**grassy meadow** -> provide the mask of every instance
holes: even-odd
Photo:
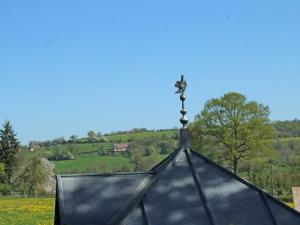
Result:
[[[163,130],[161,131],[153,131],[133,133],[116,134],[106,135],[108,142],[88,143],[83,143],[63,144],[44,147],[32,152],[28,151],[21,151],[19,154],[26,158],[34,157],[37,154],[46,157],[56,151],[61,152],[72,152],[76,157],[72,160],[51,161],[55,164],[55,174],[86,173],[101,171],[109,172],[120,171],[120,170],[124,171],[131,166],[130,159],[127,153],[113,153],[112,151],[114,143],[129,143],[148,138],[159,138],[163,137],[167,139],[175,136],[177,131],[171,130]],[[159,155],[160,160],[164,159],[167,155]],[[85,141],[84,137],[81,141]]]
[[[53,225],[54,221],[54,202],[55,202],[54,198],[12,198],[8,197],[6,198],[0,198],[0,225]]]
[[[122,156],[96,156],[98,157],[92,156],[83,156],[73,160],[54,161],[55,167],[55,173],[57,174],[70,173],[82,173],[90,171],[93,167],[100,166],[104,169],[108,171],[112,171],[113,168],[125,166],[129,166],[130,164],[128,156],[127,158]]]

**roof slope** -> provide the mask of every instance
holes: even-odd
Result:
[[[147,173],[138,173],[103,175],[58,176],[57,201],[56,213],[58,217],[55,224],[78,225],[199,225],[300,225],[300,214],[259,189],[203,156],[197,152],[190,149],[186,136],[187,131],[182,129],[182,148],[176,151]]]
[[[58,206],[61,222],[61,224],[81,224],[83,225],[108,224],[109,220],[116,215],[121,215],[122,213],[129,214],[125,211],[128,209],[127,205],[130,204],[142,193],[146,186],[153,176],[151,173],[134,173],[130,174],[98,175],[85,175],[63,176],[57,176],[58,189],[57,187]]]

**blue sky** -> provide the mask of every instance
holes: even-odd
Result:
[[[25,143],[31,140],[43,140],[63,136],[68,138],[71,134],[85,135],[90,129],[105,132],[130,129],[136,127],[145,127],[153,129],[179,127],[179,111],[180,105],[173,86],[182,73],[186,74],[189,84],[187,106],[191,120],[201,110],[205,101],[213,97],[218,97],[229,91],[237,91],[245,94],[248,98],[270,106],[272,120],[283,120],[300,118],[299,95],[300,77],[300,1],[291,0],[283,1],[276,0],[238,1],[135,1],[14,1],[0,2],[0,123],[7,119],[11,120],[20,140]]]

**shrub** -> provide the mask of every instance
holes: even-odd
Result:
[[[0,183],[0,194],[5,195],[9,194],[11,190],[11,186],[9,185],[4,183]]]

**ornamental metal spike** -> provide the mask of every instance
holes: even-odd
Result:
[[[179,89],[174,93],[179,94],[180,94],[180,99],[182,103],[182,108],[180,112],[182,115],[180,121],[182,124],[184,129],[185,127],[186,129],[187,122],[188,124],[188,119],[186,115],[187,114],[187,110],[186,112],[184,102],[186,99],[184,93],[187,87],[187,83],[185,79],[184,80],[184,75],[181,75],[181,80],[176,82],[175,87]]]

